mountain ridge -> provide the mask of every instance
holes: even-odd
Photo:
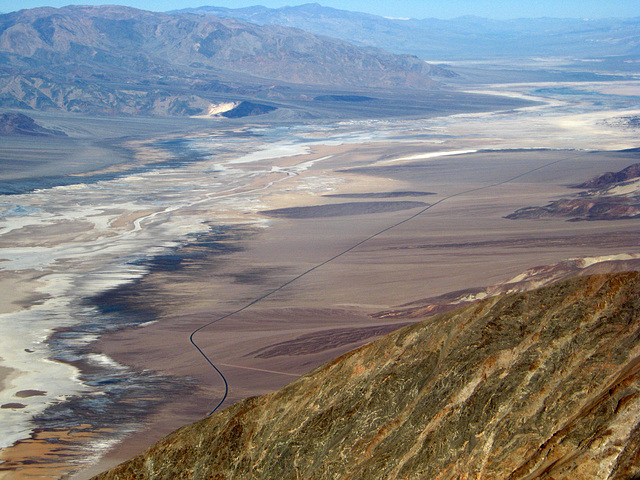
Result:
[[[320,34],[330,34],[361,46],[373,46],[397,53],[408,53],[427,59],[448,60],[547,55],[571,56],[591,58],[595,56],[636,55],[640,52],[638,48],[638,27],[640,17],[625,19],[602,19],[538,18],[503,20],[488,19],[476,16],[466,16],[450,19],[425,18],[421,19],[412,18],[406,19],[391,18],[321,6],[316,3],[271,9],[264,7],[248,7],[237,9],[214,7],[202,7],[179,10],[203,14],[212,13],[216,15],[243,19],[257,24],[304,25],[306,30]]]
[[[530,292],[493,297],[419,322],[346,354],[304,376],[278,392],[245,400],[201,421],[178,430],[141,455],[95,478],[99,480],[122,478],[257,478],[307,479],[386,478],[501,478],[612,479],[633,478],[640,473],[640,332],[640,272],[579,277]]]
[[[437,85],[431,76],[447,70],[432,66],[414,56],[393,54],[377,49],[356,47],[345,41],[276,25],[257,26],[237,19],[187,14],[157,13],[120,6],[69,6],[61,8],[45,7],[0,15],[0,71],[4,74],[0,82],[0,106],[7,108],[62,109],[69,111],[139,114],[200,114],[206,111],[213,97],[265,94],[274,90],[286,97],[288,85],[312,85],[336,88],[353,88],[430,89]]]

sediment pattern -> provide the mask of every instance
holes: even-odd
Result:
[[[606,479],[635,478],[640,472],[640,273],[625,273],[578,278],[528,293],[496,297],[414,324],[330,362],[277,392],[243,401],[200,422],[181,428],[142,455],[96,478],[103,479],[175,479],[180,478],[243,479],[406,479],[503,478]]]

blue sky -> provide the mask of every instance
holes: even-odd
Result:
[[[640,0],[511,0],[398,0],[394,1],[384,0],[325,0],[317,2],[327,6],[348,10],[366,12],[389,17],[435,18],[451,18],[464,15],[474,15],[492,18],[547,17],[597,18],[608,17],[640,17]],[[19,9],[43,6],[59,7],[71,4],[90,5],[98,5],[108,3],[115,3],[153,11],[164,11],[181,8],[208,5],[231,7],[241,7],[259,4],[274,8],[311,2],[312,0],[293,1],[289,0],[113,0],[94,1],[90,0],[0,0],[0,11],[5,13]]]

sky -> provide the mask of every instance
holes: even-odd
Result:
[[[458,0],[317,0],[321,5],[347,10],[365,12],[383,16],[398,18],[452,18],[465,15],[472,15],[498,19],[532,17],[587,18],[628,17],[640,17],[640,0]],[[71,4],[84,5],[118,4],[146,10],[163,11],[207,5],[235,8],[256,5],[262,5],[273,8],[310,3],[316,0],[119,0],[79,0],[0,0],[0,12],[7,13],[15,10],[45,6],[60,7]]]

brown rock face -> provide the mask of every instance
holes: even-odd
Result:
[[[607,187],[617,183],[640,177],[640,163],[636,163],[618,172],[607,172],[579,185],[575,185],[574,188],[589,189],[594,189]]]
[[[640,217],[640,183],[636,180],[640,175],[640,163],[636,163],[618,172],[608,172],[581,184],[572,187],[588,189],[579,193],[571,198],[566,198],[550,202],[547,206],[539,207],[538,206],[522,208],[504,217],[510,219],[536,219],[548,217],[555,217],[566,218],[571,221],[588,220],[603,220],[632,219]]]
[[[404,328],[331,362],[273,394],[243,401],[206,419],[178,430],[144,454],[96,478],[103,479],[246,479],[572,479],[631,479],[640,475],[640,279],[638,272],[577,278],[528,293],[491,298]]]

